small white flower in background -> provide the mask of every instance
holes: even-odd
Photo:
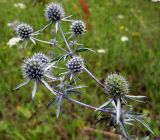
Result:
[[[160,0],[152,0],[152,2],[160,2]]]
[[[15,21],[7,23],[8,28],[9,27],[14,31],[16,31],[16,27],[21,23],[17,20],[15,20]]]
[[[11,38],[8,42],[7,45],[10,47],[14,46],[21,41],[21,39],[16,37]]]
[[[7,26],[10,27],[14,26],[15,24],[19,24],[19,21],[15,20],[15,21],[7,23]]]
[[[126,36],[122,36],[121,39],[122,42],[125,42],[129,40],[130,39]]]
[[[13,5],[15,6],[14,7],[20,8],[21,9],[25,9],[26,7],[27,6],[23,3],[17,3]]]
[[[119,20],[120,19],[123,19],[125,17],[122,15],[118,15]]]
[[[100,54],[104,53],[102,54],[106,53],[106,50],[104,49],[99,49],[98,48],[97,53],[102,53]]]

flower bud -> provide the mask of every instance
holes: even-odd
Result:
[[[77,73],[81,73],[83,69],[83,64],[84,66],[83,59],[80,57],[73,57],[67,64],[68,69],[72,71],[73,72]]]
[[[105,85],[107,86],[109,94],[114,96],[119,95],[121,95],[128,94],[129,90],[129,88],[127,80],[122,76],[118,74],[115,73],[113,74],[108,75],[105,81]]]
[[[54,3],[49,4],[46,8],[45,13],[46,18],[50,21],[56,22],[62,20],[60,19],[64,18],[64,13],[65,15],[64,10],[60,4]]]
[[[80,20],[75,20],[77,21],[73,21],[71,26],[71,30],[75,35],[79,35],[83,34],[85,30],[85,26],[84,22]]]
[[[44,76],[45,72],[45,67],[46,65],[39,60],[34,58],[28,58],[26,59],[25,59],[23,64],[22,66],[22,70],[25,78],[26,77],[30,79],[30,80],[32,79],[39,80]]]
[[[30,25],[26,24],[21,24],[17,26],[16,31],[17,35],[22,39],[26,39],[29,38],[31,33],[33,33],[33,29]]]

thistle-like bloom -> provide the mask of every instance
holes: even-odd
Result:
[[[45,14],[46,18],[50,21],[55,22],[59,21],[64,18],[64,14],[65,15],[63,7],[59,4],[55,3],[51,3],[48,5],[47,6],[45,10]]]
[[[16,29],[16,32],[19,38],[20,37],[22,39],[29,39],[31,34],[33,33],[33,29],[30,25],[23,23],[19,25],[18,25]]]
[[[56,23],[55,26],[55,31],[57,32],[59,28],[60,24],[58,23],[61,21],[74,21],[72,20],[67,19],[72,16],[69,16],[65,17],[65,13],[63,8],[60,4],[56,3],[51,3],[47,5],[45,11],[45,15],[48,21],[50,22],[46,27],[50,26],[52,23]]]
[[[108,89],[108,93],[113,96],[123,95],[128,94],[129,90],[129,88],[128,81],[122,76],[118,74],[115,73],[113,74],[108,75],[105,81],[105,85],[106,85]]]
[[[103,104],[98,108],[97,109],[97,110],[107,107],[111,102],[114,107],[115,107],[116,111],[117,125],[119,122],[120,116],[122,112],[121,109],[123,105],[127,104],[126,98],[128,98],[136,101],[143,102],[139,99],[145,98],[145,96],[136,96],[128,95],[129,89],[128,81],[122,76],[118,74],[115,73],[113,74],[108,75],[105,81],[105,84],[108,89],[108,92],[111,97],[108,101]]]
[[[48,57],[41,53],[36,53],[30,58],[25,59],[23,64],[22,66],[22,70],[24,77],[26,80],[25,82],[17,86],[14,90],[18,89],[23,86],[27,84],[31,81],[34,81],[34,85],[32,93],[32,98],[33,100],[36,94],[37,88],[37,83],[40,82],[44,85],[55,95],[56,95],[56,94],[49,85],[44,79],[45,77],[49,78],[52,76],[48,76],[48,70],[47,66],[49,65],[50,59]]]
[[[82,58],[80,57],[74,57],[67,63],[67,67],[71,72],[76,73],[81,73],[82,72],[84,63]]]
[[[77,20],[73,21],[70,28],[71,28],[71,32],[75,35],[80,35],[84,33],[85,31],[85,25],[83,21],[81,20]]]
[[[43,78],[45,73],[45,64],[41,61],[39,59],[35,59],[34,57],[30,58],[25,59],[25,60],[22,66],[22,69],[24,77],[30,79],[30,80],[34,79],[35,80],[39,80]]]

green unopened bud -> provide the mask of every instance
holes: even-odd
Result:
[[[109,94],[114,96],[119,95],[121,95],[128,94],[129,90],[129,86],[127,80],[122,76],[118,74],[115,73],[113,74],[108,75],[105,81],[105,85],[107,86]]]

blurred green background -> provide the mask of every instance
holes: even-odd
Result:
[[[113,72],[119,72],[127,78],[130,84],[130,94],[135,95],[144,95],[149,97],[147,103],[141,103],[129,102],[134,106],[136,111],[144,113],[146,117],[146,121],[151,127],[155,133],[156,137],[159,136],[160,126],[160,38],[160,2],[153,2],[150,0],[61,0],[67,15],[73,15],[72,19],[83,19],[86,23],[88,31],[80,40],[85,46],[96,51],[97,53],[88,52],[83,54],[88,68],[102,82],[107,75]],[[21,71],[21,65],[24,58],[33,54],[34,52],[41,51],[49,55],[53,53],[57,56],[60,52],[56,49],[44,44],[39,43],[35,46],[31,46],[21,49],[15,46],[11,48],[7,45],[8,40],[16,35],[7,24],[16,21],[29,23],[37,30],[47,23],[44,14],[45,4],[39,0],[34,2],[31,0],[0,0],[0,75],[0,140],[49,140],[53,139],[58,140],[92,140],[115,139],[117,138],[107,136],[105,132],[113,130],[102,124],[96,124],[97,116],[95,112],[64,100],[59,119],[56,119],[55,112],[55,106],[52,106],[48,109],[45,108],[52,97],[44,87],[39,84],[38,92],[34,102],[31,99],[32,84],[24,87],[15,93],[12,92],[13,87],[24,81]],[[98,106],[106,101],[106,96],[102,89],[84,72],[80,78],[88,87],[82,96],[74,97],[78,100],[87,103],[91,105]],[[131,134],[143,137],[149,134],[140,124],[129,128]],[[50,29],[39,38],[49,41],[50,35]],[[22,9],[15,6],[19,2],[25,4],[26,8]],[[65,31],[69,31],[69,23],[63,23],[63,27]],[[52,1],[46,0],[47,3]],[[150,139],[154,139],[152,135]],[[95,130],[102,130],[98,132]]]

